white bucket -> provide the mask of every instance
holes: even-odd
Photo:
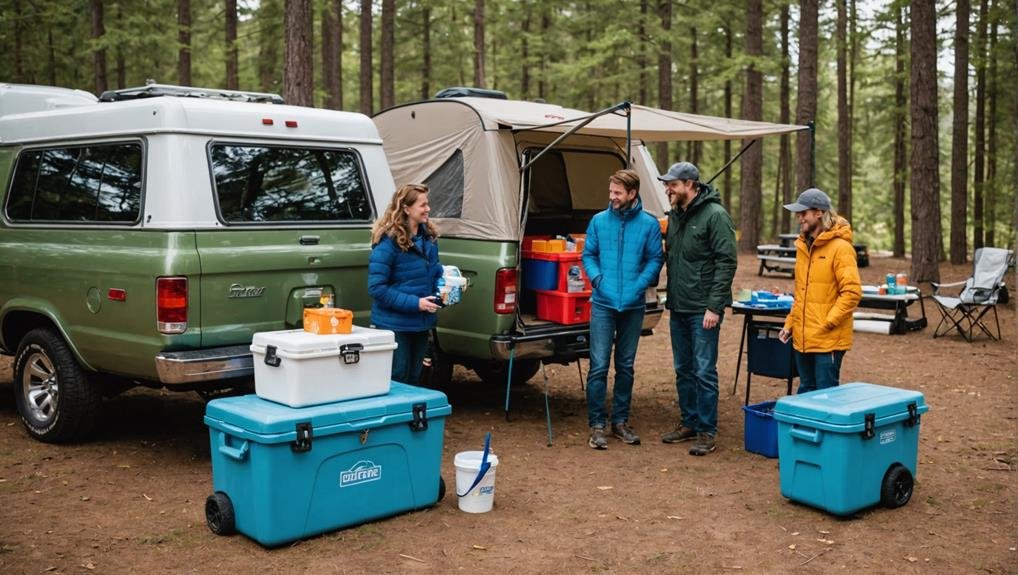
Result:
[[[454,459],[454,463],[456,470],[456,495],[467,492],[463,495],[458,497],[458,505],[462,511],[470,513],[484,513],[492,510],[495,488],[495,479],[498,457],[489,452],[488,457],[490,467],[484,476],[470,491],[466,492],[474,482],[479,472],[484,451],[465,451],[457,454]]]

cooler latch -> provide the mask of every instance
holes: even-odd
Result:
[[[354,364],[359,363],[360,355],[364,348],[363,344],[357,343],[345,344],[340,346],[340,354],[343,360],[344,364]]]
[[[865,414],[864,429],[861,436],[865,439],[872,439],[875,435],[875,414],[871,413]]]
[[[911,427],[915,426],[916,424],[920,422],[920,416],[918,413],[917,406],[918,405],[914,402],[908,404],[907,408],[908,410],[908,417],[905,423],[906,426]]]
[[[273,345],[266,345],[266,351],[264,361],[265,364],[274,367],[278,367],[281,362],[281,358],[277,354],[277,347]]]
[[[427,412],[426,403],[417,403],[412,406],[412,413],[413,419],[409,424],[410,430],[416,432],[428,430]]]
[[[296,434],[296,438],[291,444],[291,450],[296,453],[309,452],[312,448],[313,429],[310,422],[302,422],[296,424],[295,428]]]

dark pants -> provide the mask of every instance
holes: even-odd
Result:
[[[392,363],[392,380],[411,385],[418,385],[422,370],[422,364],[428,345],[428,331],[421,332],[395,332],[395,341],[398,348],[393,352]]]
[[[613,389],[611,424],[628,422],[634,381],[634,366],[644,315],[644,308],[620,311],[594,304],[591,311],[589,358],[590,364],[586,391],[588,411],[588,422],[591,427],[606,427],[608,416],[605,406],[607,391],[609,366],[614,345],[615,379]]]
[[[802,393],[832,387],[839,385],[840,369],[846,350],[816,353],[804,353],[794,350],[794,356],[800,380],[800,384],[797,393]]]
[[[680,313],[672,311],[670,315],[670,325],[673,365],[676,376],[676,386],[681,417],[681,424],[699,433],[715,435],[717,431],[718,392],[719,382],[716,366],[718,354],[719,336],[723,314],[719,319],[718,325],[709,330],[703,328],[704,313]]]

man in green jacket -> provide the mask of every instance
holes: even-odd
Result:
[[[675,429],[661,437],[664,443],[675,443],[696,439],[688,453],[701,457],[716,450],[718,391],[717,359],[720,327],[725,307],[731,303],[731,288],[737,265],[737,253],[733,226],[716,190],[699,182],[699,170],[692,163],[680,162],[671,166],[667,173],[659,177],[665,184],[672,208],[669,212],[666,238],[667,286],[667,307],[670,311],[671,342],[681,420]]]

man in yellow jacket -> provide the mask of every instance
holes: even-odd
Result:
[[[853,331],[853,313],[862,296],[861,286],[851,228],[848,222],[836,213],[827,194],[816,188],[810,188],[801,193],[795,203],[783,207],[797,214],[801,233],[796,242],[795,289],[793,306],[779,335],[782,342],[792,339],[796,364],[800,380],[799,393],[837,386],[843,356],[852,345]]]

